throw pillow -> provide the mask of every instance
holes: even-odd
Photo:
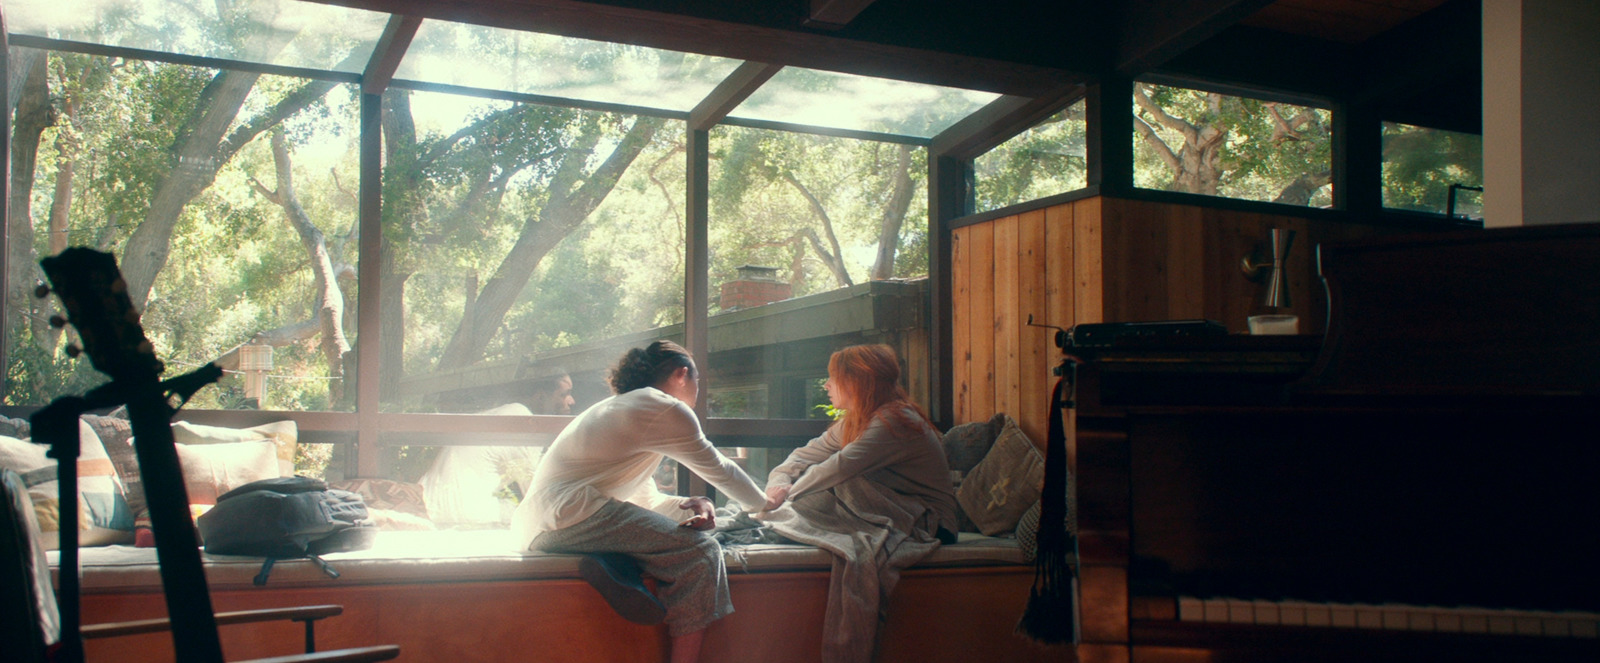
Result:
[[[197,444],[177,444],[176,446],[190,505],[215,505],[218,496],[234,488],[256,480],[280,477],[276,442],[270,440]]]
[[[1006,416],[1003,427],[992,448],[962,482],[957,492],[958,503],[981,533],[990,536],[1013,532],[1024,512],[1040,498],[1044,472],[1043,459],[1034,445],[1011,417]]]
[[[31,435],[31,422],[26,418],[13,418],[0,415],[0,436],[5,436],[20,439],[28,439]]]
[[[420,484],[373,478],[361,478],[327,482],[329,487],[348,491],[360,495],[370,509],[382,509],[406,513],[426,519],[428,515],[425,502],[423,488]]]
[[[963,475],[971,471],[988,453],[1004,426],[1007,415],[999,412],[987,421],[962,424],[953,427],[943,435],[943,443],[950,469]]]
[[[297,446],[297,428],[294,420],[284,420],[245,428],[234,428],[204,425],[181,421],[173,423],[172,428],[175,443],[189,445],[200,445],[265,440],[273,440],[279,465],[278,476],[294,476],[296,472],[295,461]]]
[[[1042,500],[1034,503],[1019,520],[1016,530],[1016,538],[1019,548],[1028,562],[1035,561],[1037,550],[1037,538],[1042,507]],[[1065,529],[1071,537],[1076,537],[1078,531],[1076,495],[1073,476],[1068,472],[1066,489],[1067,505],[1065,516]]]
[[[83,415],[82,419],[93,428],[100,440],[123,486],[130,511],[136,515],[145,508],[144,492],[136,454],[131,442],[132,436],[131,426],[124,409],[120,408],[109,415]]]
[[[998,413],[987,421],[966,423],[955,426],[945,433],[942,440],[948,463],[951,470],[952,488],[958,490],[969,472],[980,462],[989,451],[1003,428],[1006,414]],[[958,504],[957,515],[958,531],[977,532],[978,528],[967,513]]]
[[[132,541],[133,517],[120,482],[103,446],[92,428],[80,420],[80,449],[77,484],[80,546],[98,546]],[[57,549],[59,545],[59,492],[55,459],[47,457],[47,446],[6,436],[0,438],[0,467],[13,470],[23,477],[41,527],[41,541],[47,549]]]
[[[426,512],[429,519],[441,526],[474,527],[505,525],[527,488],[542,456],[542,448],[527,446],[502,446],[456,445],[441,448],[429,468],[419,480],[426,503]],[[519,403],[511,403],[475,413],[482,415],[531,415],[530,409]]]

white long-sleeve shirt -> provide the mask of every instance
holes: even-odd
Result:
[[[751,511],[762,508],[766,496],[744,471],[715,449],[703,433],[694,411],[676,398],[650,386],[607,398],[585,410],[566,427],[549,446],[532,480],[532,486],[513,514],[511,526],[514,543],[521,549],[527,548],[538,534],[571,526],[593,515],[609,499],[625,500],[680,521],[692,514],[677,507],[683,498],[660,493],[652,478],[664,457],[677,461]]]
[[[878,411],[858,438],[849,445],[840,447],[836,425],[794,451],[769,473],[767,486],[790,485],[789,499],[794,499],[809,493],[827,489],[859,475],[899,493],[919,498],[937,516],[939,525],[952,532],[957,531],[957,505],[947,460],[939,434],[932,427],[900,425],[897,421],[920,421],[920,416],[907,407],[891,418],[885,410]]]

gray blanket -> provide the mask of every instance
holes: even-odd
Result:
[[[761,517],[762,527],[752,527],[748,517],[729,520],[717,537],[727,543],[773,542],[773,532],[790,541],[817,546],[834,554],[824,631],[822,660],[827,663],[866,663],[874,657],[878,627],[886,616],[887,599],[900,578],[901,570],[914,564],[936,549],[937,516],[918,501],[858,477],[821,492],[804,495]]]

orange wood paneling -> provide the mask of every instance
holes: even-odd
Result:
[[[1021,321],[1019,317],[1019,277],[1018,218],[1013,216],[997,220],[993,223],[994,231],[994,329],[995,351],[994,412],[1007,412],[1016,418],[1021,405],[1019,345]]]
[[[1020,215],[1018,226],[1018,289],[1019,317],[1023,324],[1019,331],[1019,376],[1021,401],[1015,415],[1023,431],[1042,449],[1045,442],[1048,400],[1053,379],[1047,367],[1053,365],[1052,358],[1057,357],[1053,343],[1053,330],[1040,326],[1027,326],[1030,315],[1036,325],[1048,324],[1047,284],[1049,270],[1045,232],[1046,210],[1038,210]]]
[[[1073,219],[1074,225],[1074,324],[1105,321],[1105,292],[1102,220],[1102,198],[1092,198],[1074,203]]]
[[[970,285],[971,275],[971,261],[969,254],[971,228],[962,228],[953,231],[951,245],[952,258],[951,281],[952,297],[951,320],[952,327],[951,332],[952,348],[951,377],[953,394],[952,415],[955,423],[964,423],[971,420],[971,331],[970,327],[971,307]]]
[[[969,326],[971,337],[970,409],[969,416],[976,420],[983,420],[995,414],[995,371],[994,286],[995,278],[993,252],[994,222],[971,226],[968,257],[970,268],[970,311]]]

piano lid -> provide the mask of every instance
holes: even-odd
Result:
[[[1328,293],[1329,319],[1324,345],[1303,386],[1319,391],[1442,394],[1600,395],[1600,223],[1494,229],[1394,237],[1319,246],[1318,267]]]

